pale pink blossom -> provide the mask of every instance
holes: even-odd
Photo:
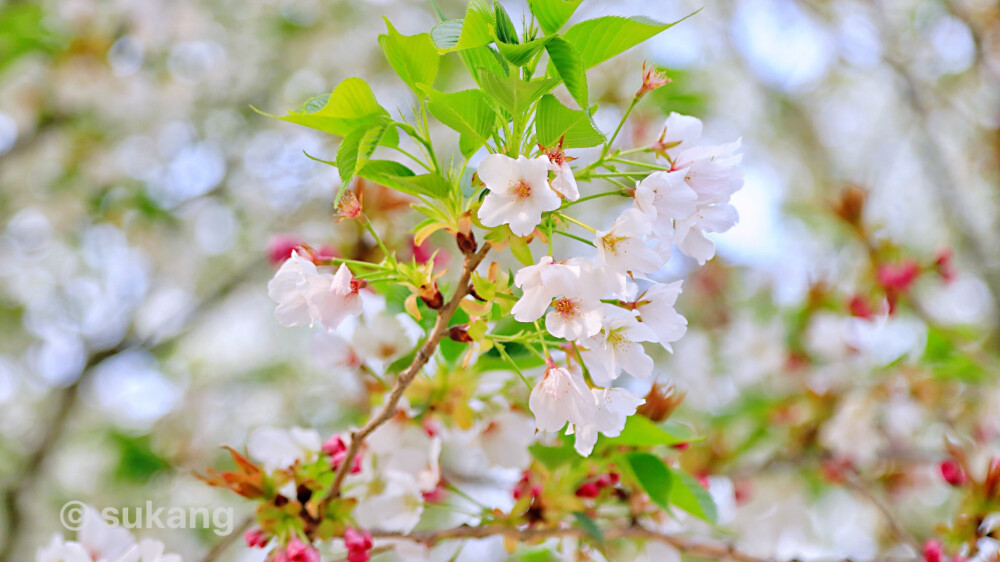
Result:
[[[551,186],[554,190],[565,198],[570,201],[574,201],[578,200],[580,196],[576,180],[571,167],[565,159],[557,162],[550,159],[549,164],[549,170],[555,172],[555,178],[551,181]]]
[[[656,340],[668,350],[673,351],[670,344],[677,341],[686,333],[687,325],[687,319],[678,313],[674,307],[677,300],[682,291],[682,280],[671,283],[653,285],[636,298],[635,309],[639,314],[641,322],[650,327],[656,335]]]
[[[661,244],[670,245],[673,229],[673,220],[686,218],[695,212],[698,196],[685,181],[685,171],[659,171],[651,174],[637,183],[634,196],[635,208],[641,211],[651,224],[652,234],[661,239]]]
[[[348,316],[355,316],[361,313],[362,305],[358,292],[359,284],[346,266],[342,265],[335,275],[321,274],[312,262],[293,251],[291,256],[279,269],[268,285],[268,296],[277,303],[275,314],[279,324],[287,327],[303,325],[312,326],[318,322],[328,329],[335,329]]]
[[[621,434],[628,417],[634,414],[639,405],[643,404],[645,400],[621,388],[592,388],[592,393],[596,407],[594,413],[582,423],[576,425],[573,429],[575,436],[575,448],[580,455],[585,456],[590,455],[600,433],[610,437],[615,437]]]
[[[513,307],[511,311],[516,319],[521,322],[533,322],[543,315],[553,298],[571,291],[573,286],[579,282],[579,267],[555,262],[551,256],[543,256],[537,265],[524,267],[515,275],[514,284],[523,289],[523,295]]]
[[[531,419],[524,415],[508,411],[496,415],[487,421],[479,434],[479,443],[491,464],[502,467],[523,469],[527,468],[531,461],[531,456],[528,448],[534,440],[534,425]]]
[[[525,236],[531,233],[540,222],[542,213],[559,208],[561,201],[558,195],[548,183],[549,160],[545,155],[532,159],[521,156],[516,160],[502,154],[490,154],[478,166],[478,175],[489,191],[477,214],[485,226],[495,227],[507,223],[513,233],[520,236]]]
[[[248,439],[247,448],[250,456],[263,464],[264,468],[268,472],[287,468],[298,462],[308,462],[316,458],[322,446],[322,441],[319,433],[314,430],[298,427],[286,429],[263,427],[253,431]]]
[[[597,385],[607,386],[624,371],[635,377],[648,378],[652,372],[653,360],[646,354],[641,342],[657,340],[657,336],[650,327],[639,322],[635,312],[604,304],[603,327],[599,333],[592,337],[581,340],[581,344],[587,348],[581,354],[593,380]]]
[[[663,131],[657,145],[669,158],[673,159],[682,151],[694,146],[701,136],[703,128],[701,120],[695,117],[672,112],[665,121]]]
[[[675,227],[674,243],[681,252],[703,264],[715,255],[715,243],[705,234],[711,232],[720,233],[728,230],[738,222],[738,215],[736,209],[727,203],[700,207],[694,214],[687,218],[676,222]]]
[[[595,413],[596,407],[593,397],[579,370],[573,368],[557,367],[553,363],[546,371],[543,377],[534,387],[529,398],[529,407],[535,417],[535,427],[542,431],[560,431],[567,423],[575,425],[582,424]]]
[[[623,212],[607,231],[597,231],[595,235],[595,244],[597,251],[596,268],[607,268],[619,274],[647,274],[655,272],[661,268],[664,263],[663,257],[645,243],[644,239],[651,229],[651,225],[647,217],[638,210],[631,208]]]

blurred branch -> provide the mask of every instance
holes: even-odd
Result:
[[[211,562],[215,560],[239,539],[250,527],[255,520],[253,516],[245,518],[236,529],[213,546],[202,560],[202,562]]]
[[[449,539],[483,538],[494,536],[502,536],[508,539],[527,541],[554,538],[594,539],[593,534],[581,529],[572,528],[552,529],[540,529],[534,528],[522,529],[507,527],[485,526],[462,526],[454,528],[432,531],[418,531],[407,534],[397,533],[373,533],[373,538],[409,540],[430,544]],[[678,536],[661,533],[638,526],[603,529],[600,534],[606,539],[630,538],[655,541],[667,544],[683,553],[709,559],[743,562],[761,562],[772,559],[753,556],[740,551],[731,543],[721,543],[705,542]]]
[[[68,425],[68,421],[78,401],[80,388],[91,376],[96,368],[106,360],[123,352],[142,349],[153,352],[173,344],[187,333],[187,329],[182,329],[168,337],[158,340],[156,331],[146,339],[132,343],[123,341],[112,348],[96,352],[89,357],[80,375],[74,383],[60,390],[55,398],[55,413],[46,425],[46,432],[34,450],[28,455],[20,474],[3,492],[2,501],[6,514],[2,536],[4,540],[0,548],[0,562],[14,562],[15,547],[23,526],[22,497],[34,484],[41,473],[46,459],[51,455]],[[184,324],[189,328],[213,305],[233,293],[259,264],[255,262],[245,267],[232,277],[203,298],[188,314]],[[163,325],[173,322],[173,318]]]
[[[844,481],[847,486],[866,499],[879,510],[887,524],[890,532],[894,539],[901,543],[909,544],[917,552],[922,552],[922,545],[899,521],[888,505],[871,490],[866,485],[861,479],[858,473],[853,468],[843,471]]]

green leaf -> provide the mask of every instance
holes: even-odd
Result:
[[[515,235],[512,235],[509,240],[510,248],[512,255],[521,263],[526,266],[534,265],[534,261],[532,257],[529,245],[520,237]]]
[[[486,0],[471,0],[468,5],[464,20],[449,20],[441,23],[432,28],[430,35],[439,52],[446,52],[457,51],[486,45],[494,41],[493,32],[493,8],[490,2]]]
[[[573,513],[578,526],[586,532],[595,542],[599,546],[603,547],[605,540],[602,530],[598,526],[595,521],[582,512],[578,511]]]
[[[516,76],[504,77],[488,72],[483,72],[481,76],[483,81],[483,89],[497,102],[500,107],[512,115],[521,116],[538,99],[544,94],[552,89],[558,82],[554,79],[543,79],[526,81]]]
[[[444,93],[427,87],[423,90],[430,99],[428,109],[438,120],[467,138],[468,143],[478,143],[476,148],[492,136],[496,126],[497,115],[485,93],[479,90],[467,90],[451,93]]]
[[[470,73],[476,82],[481,88],[485,87],[481,78],[482,73],[487,71],[500,76],[507,76],[510,74],[508,65],[500,53],[486,45],[474,48],[460,51],[459,54]]]
[[[308,100],[301,111],[289,111],[288,115],[282,116],[266,115],[340,136],[346,136],[372,117],[379,115],[389,116],[389,112],[379,105],[369,85],[362,78],[352,77],[344,80],[327,96],[322,96]]]
[[[583,0],[528,0],[528,4],[531,12],[535,17],[543,31],[549,35],[556,33],[569,19]]]
[[[568,148],[582,148],[600,145],[605,142],[604,136],[595,126],[589,113],[585,111],[571,109],[565,106],[549,93],[539,101],[535,124],[537,142],[547,147],[555,146],[561,137],[565,137],[563,147]]]
[[[381,185],[385,186],[410,195],[423,195],[435,198],[444,198],[450,189],[450,185],[446,179],[437,174],[429,174],[417,175],[404,165],[394,161],[386,160],[369,160],[357,173],[357,175]]]
[[[544,47],[550,39],[543,37],[519,44],[509,44],[498,42],[496,47],[506,60],[517,66],[523,66],[529,63],[534,56]]]
[[[388,34],[379,35],[378,40],[388,61],[400,78],[412,89],[416,91],[416,84],[433,85],[438,72],[440,61],[440,56],[429,34],[425,33],[409,36],[402,35],[394,28],[388,18],[384,18],[387,28]]]
[[[670,503],[692,515],[714,524],[717,519],[717,511],[715,503],[708,492],[698,481],[688,474],[682,471],[674,470],[673,474],[675,478],[675,484],[670,491]]]
[[[564,39],[557,37],[552,37],[545,46],[552,64],[558,75],[566,85],[567,89],[581,108],[585,110],[589,108],[589,98],[587,78],[580,53],[574,46]]]
[[[646,417],[639,415],[635,415],[628,418],[620,435],[612,438],[601,437],[609,444],[642,447],[660,445],[672,445],[689,442],[693,439],[689,434],[678,431],[672,428],[669,429],[658,425]]]
[[[632,473],[653,502],[665,509],[669,509],[672,487],[672,480],[671,473],[661,459],[649,453],[641,452],[631,452],[624,456]]]
[[[500,2],[494,2],[495,25],[496,37],[498,43],[503,43],[515,45],[519,43],[517,35],[517,31],[510,17]]]
[[[334,205],[338,204],[341,197],[359,170],[363,168],[393,124],[386,116],[376,116],[347,135],[341,143],[337,155],[337,168],[342,183],[333,201]]]
[[[537,444],[529,446],[529,450],[534,458],[549,470],[553,471],[564,465],[579,461],[579,457],[571,442],[567,440],[561,446],[548,446]]]
[[[606,16],[581,22],[569,28],[564,35],[565,40],[574,45],[580,52],[584,67],[588,69],[617,55],[643,42],[683,20],[671,23],[664,23],[642,16],[630,17]]]

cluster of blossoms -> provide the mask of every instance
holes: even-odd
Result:
[[[183,562],[179,555],[165,553],[164,543],[150,539],[144,539],[137,541],[127,529],[112,525],[105,521],[97,510],[87,505],[83,510],[76,540],[68,541],[59,535],[55,535],[47,546],[40,548],[36,554],[36,562]]]
[[[720,146],[696,146],[703,124],[696,118],[672,113],[667,120],[655,151],[668,161],[669,169],[651,173],[635,185],[633,206],[623,211],[607,230],[594,230],[594,258],[573,257],[559,262],[548,256],[516,273],[514,282],[524,293],[511,310],[517,321],[531,323],[544,318],[548,334],[572,342],[583,364],[558,367],[550,358],[545,376],[531,393],[530,406],[540,431],[558,431],[565,427],[576,436],[576,449],[583,455],[590,455],[599,433],[615,437],[643,400],[620,388],[609,387],[623,372],[642,379],[650,378],[654,367],[641,342],[657,342],[667,349],[686,332],[686,320],[673,307],[682,289],[680,281],[666,284],[650,281],[648,277],[661,269],[670,257],[673,245],[702,264],[715,255],[715,246],[705,233],[726,231],[737,222],[737,213],[728,200],[743,184],[738,141]],[[489,192],[478,212],[484,226],[508,225],[514,234],[530,235],[542,221],[542,214],[560,208],[563,198],[572,202],[580,197],[576,182],[564,156],[558,151],[531,159],[494,154],[486,157],[477,171]],[[581,368],[586,369],[595,387],[588,389]],[[549,171],[556,173],[550,184]]]

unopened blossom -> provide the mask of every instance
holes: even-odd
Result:
[[[596,404],[590,391],[580,372],[576,368],[560,367],[550,364],[541,380],[534,387],[529,398],[529,407],[535,417],[535,427],[541,431],[560,431],[567,423],[575,425],[585,423],[585,420],[593,416],[596,410]]]
[[[700,138],[703,126],[701,120],[695,117],[672,112],[666,120],[660,137],[654,147],[659,152],[672,160],[683,150],[693,147]]]
[[[677,312],[674,306],[682,290],[682,280],[670,283],[664,284],[655,284],[642,293],[636,300],[635,307],[643,324],[649,326],[656,335],[656,340],[668,350],[673,351],[670,344],[677,341],[687,332],[687,320]]]
[[[597,231],[595,235],[595,245],[598,251],[594,267],[607,268],[619,274],[647,274],[655,272],[662,267],[664,260],[660,254],[646,245],[644,238],[651,230],[651,225],[647,217],[635,208],[624,210],[607,231]]]
[[[181,557],[177,554],[169,554],[165,553],[165,546],[162,542],[150,539],[144,539],[132,547],[118,562],[183,562]]]
[[[714,256],[716,251],[715,242],[707,237],[706,233],[719,233],[727,231],[738,222],[738,215],[736,209],[730,204],[719,204],[699,208],[692,216],[675,222],[674,243],[681,252],[703,264]]]
[[[321,558],[317,549],[310,544],[305,543],[297,538],[292,538],[283,550],[275,557],[274,562],[321,562]]]
[[[646,62],[643,62],[642,85],[635,95],[636,98],[642,98],[648,93],[666,85],[673,81],[661,70],[654,65],[647,67]]]
[[[588,457],[591,453],[600,433],[612,438],[620,435],[628,417],[634,414],[639,406],[644,403],[644,399],[634,395],[624,389],[618,388],[593,388],[592,392],[596,407],[593,415],[573,428],[575,439],[574,447],[580,455]]]
[[[265,470],[269,472],[290,467],[298,461],[305,462],[315,459],[322,446],[321,437],[315,430],[297,427],[286,429],[263,427],[255,430],[250,436],[247,443],[248,452],[250,456],[263,464]]]
[[[519,236],[525,236],[531,233],[540,222],[542,213],[557,209],[561,203],[559,196],[550,186],[548,181],[549,161],[544,155],[530,160],[522,155],[516,160],[502,154],[493,154],[487,156],[478,167],[478,175],[490,192],[485,198],[478,212],[478,216],[484,225],[492,227],[508,224],[512,232]]]
[[[262,529],[256,528],[258,529],[250,529],[245,532],[244,536],[244,540],[248,547],[253,548],[264,548],[269,541],[269,539]]]
[[[551,256],[543,256],[537,265],[524,267],[515,274],[514,284],[523,290],[523,295],[510,311],[519,322],[533,322],[543,315],[551,302],[553,298],[568,292],[579,282],[579,267],[555,262]]]
[[[479,443],[492,465],[509,468],[525,469],[532,462],[528,447],[534,440],[534,425],[531,419],[524,415],[508,411],[496,415],[487,421],[479,435]]]
[[[356,523],[367,529],[408,533],[414,528],[419,521],[424,507],[423,493],[416,480],[412,475],[395,471],[390,471],[372,476],[371,480],[345,491],[344,495],[358,500],[353,512]]]
[[[595,336],[581,340],[581,344],[587,348],[581,354],[593,380],[597,385],[606,386],[624,371],[633,376],[647,379],[653,371],[653,361],[645,352],[640,342],[657,341],[657,336],[649,326],[639,322],[634,312],[605,304],[602,330]]]
[[[303,325],[312,326],[318,322],[328,329],[335,329],[348,316],[355,316],[361,313],[362,305],[358,291],[361,284],[354,279],[348,268],[342,265],[335,275],[320,274],[313,263],[300,255],[297,251],[293,251],[291,256],[276,273],[268,285],[268,296],[278,304],[274,314],[280,324],[287,327]]]
[[[293,252],[304,243],[303,240],[293,235],[283,234],[279,234],[272,237],[268,242],[267,251],[269,260],[272,264],[277,265],[282,264],[291,257]]]
[[[367,562],[370,558],[370,552],[373,546],[373,542],[371,534],[367,531],[350,528],[345,529],[344,538],[344,543],[348,551],[347,562]]]

